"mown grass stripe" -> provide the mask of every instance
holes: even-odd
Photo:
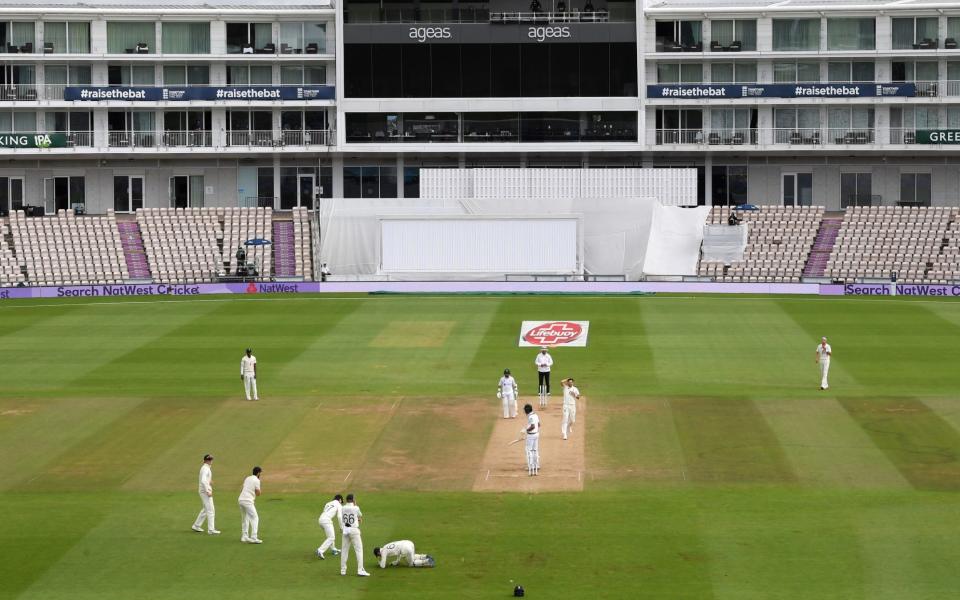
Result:
[[[883,451],[904,477],[918,490],[960,490],[960,433],[917,398],[905,397],[894,398],[884,397],[869,400],[857,399],[840,399],[841,404],[870,437],[876,446]]]
[[[810,487],[829,486],[854,488],[877,487],[900,489],[910,488],[910,484],[863,430],[837,402],[833,397],[823,396],[811,399],[755,400],[756,405],[779,440],[784,452],[799,480]]]
[[[796,481],[796,476],[791,469],[777,438],[754,403],[750,399],[672,398],[670,402],[678,435],[682,448],[688,476],[696,482],[751,483],[767,482],[776,483]]]

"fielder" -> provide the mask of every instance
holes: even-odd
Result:
[[[580,397],[580,393],[577,387],[575,387],[573,378],[568,378],[562,381],[564,386],[562,412],[562,422],[561,429],[563,440],[568,440],[568,431],[571,435],[573,426],[576,420],[577,401]]]
[[[509,369],[504,369],[503,376],[500,378],[498,386],[497,397],[502,400],[503,412],[503,419],[516,418],[517,410],[518,386]]]
[[[546,408],[550,394],[550,374],[553,360],[546,346],[540,348],[540,352],[535,359],[535,363],[538,373],[538,379],[540,402],[540,409]]]
[[[429,554],[416,554],[414,543],[409,540],[402,540],[391,542],[381,547],[375,547],[373,553],[377,557],[380,568],[386,568],[388,559],[395,558],[389,566],[397,566],[400,562],[402,558],[409,567],[431,567],[435,566],[435,561]]]
[[[203,463],[200,469],[199,478],[199,493],[202,503],[202,507],[192,527],[193,531],[203,532],[203,522],[207,521],[207,533],[210,535],[217,535],[222,533],[215,528],[215,510],[213,501],[212,480],[212,473],[211,466],[213,459],[212,455],[206,454],[203,458]]]
[[[242,531],[241,542],[246,543],[259,544],[263,542],[258,538],[259,517],[255,505],[255,498],[261,495],[260,475],[262,470],[259,466],[255,466],[252,470],[252,474],[244,480],[241,493],[238,499],[238,503],[242,514]]]
[[[349,552],[352,545],[353,546],[357,561],[358,576],[365,577],[370,575],[364,569],[363,565],[362,544],[360,525],[362,521],[362,513],[355,503],[354,495],[349,493],[346,497],[346,503],[341,510],[342,541],[341,560],[341,575],[346,575]]]
[[[820,390],[826,390],[829,388],[828,381],[828,376],[832,352],[832,348],[827,342],[827,338],[824,336],[821,341],[816,350],[816,362],[820,365],[821,379]]]
[[[330,502],[326,503],[318,520],[320,527],[324,530],[326,537],[323,543],[317,549],[316,553],[318,558],[325,559],[324,553],[330,548],[334,556],[339,555],[340,551],[335,546],[335,533],[333,522],[341,522],[342,518],[342,510],[343,496],[337,493]]]
[[[533,407],[529,404],[525,404],[524,411],[527,416],[527,426],[523,431],[526,435],[526,454],[528,473],[529,476],[534,476],[539,474],[540,463],[539,454],[540,420],[539,416],[533,411]]]
[[[240,367],[241,373],[241,379],[244,383],[246,398],[249,402],[251,399],[251,391],[253,396],[252,400],[259,400],[258,395],[256,378],[257,374],[257,361],[256,357],[252,355],[252,350],[248,347],[245,354],[242,358]]]

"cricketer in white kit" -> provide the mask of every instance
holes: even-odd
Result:
[[[539,448],[540,426],[540,417],[533,411],[533,407],[529,404],[524,405],[524,411],[527,416],[527,426],[523,431],[526,435],[526,457],[527,461],[528,475],[533,476],[538,475],[540,466]]]
[[[352,545],[357,561],[358,576],[370,576],[363,568],[363,553],[360,525],[362,521],[362,513],[357,505],[353,494],[348,494],[341,510],[342,541],[341,556],[341,575],[346,575],[349,551]]]
[[[200,469],[199,478],[199,495],[202,503],[202,507],[192,527],[193,531],[202,532],[204,521],[206,521],[208,534],[213,535],[221,534],[215,527],[215,511],[213,499],[212,480],[212,473],[211,466],[213,459],[212,455],[206,454],[203,458],[203,463]]]
[[[509,369],[504,369],[504,374],[500,379],[498,385],[497,397],[502,400],[503,414],[504,419],[517,417],[517,410],[518,386]]]
[[[540,351],[535,358],[535,363],[538,373],[538,379],[540,403],[540,408],[546,408],[550,394],[550,375],[553,364],[553,360],[546,347],[541,347]]]
[[[255,505],[255,500],[261,493],[260,475],[263,469],[256,465],[252,470],[252,474],[244,480],[241,493],[238,499],[242,517],[242,531],[241,542],[257,544],[263,543],[258,537],[259,518]]]
[[[435,561],[429,554],[416,554],[414,543],[409,540],[398,540],[400,541],[391,542],[381,547],[375,547],[373,553],[377,557],[380,568],[386,568],[389,560],[394,559],[389,566],[398,566],[402,559],[408,567],[431,567],[435,566]]]
[[[342,510],[343,498],[341,494],[336,494],[331,501],[326,503],[318,520],[320,527],[324,530],[326,537],[321,546],[316,551],[318,558],[325,559],[324,555],[327,549],[330,549],[335,556],[341,552],[335,547],[335,532],[333,522],[340,523],[342,520]]]
[[[828,381],[828,376],[832,353],[832,348],[827,342],[827,338],[822,336],[821,341],[816,350],[816,362],[819,364],[821,376],[821,382],[820,389],[825,390],[829,388]]]
[[[244,383],[245,391],[247,400],[259,400],[257,388],[257,359],[252,353],[251,349],[247,348],[244,355],[241,360],[241,364],[240,369],[241,379]]]
[[[576,417],[577,401],[580,397],[579,389],[575,386],[573,378],[568,378],[563,381],[564,388],[563,395],[561,434],[564,440],[568,440],[568,433],[572,433],[573,426],[576,421]]]

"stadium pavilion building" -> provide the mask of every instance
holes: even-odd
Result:
[[[958,203],[960,119],[960,4],[931,0],[848,1],[844,0],[663,0],[646,5],[616,0],[363,1],[253,0],[209,1],[95,0],[51,4],[34,0],[1,0],[0,5],[0,132],[0,210],[82,208],[87,214],[172,206],[312,206],[318,197],[417,197],[421,167],[697,167],[699,203],[816,204],[835,210],[851,205],[942,205]]]

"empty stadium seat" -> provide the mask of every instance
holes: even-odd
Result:
[[[26,270],[26,281],[33,285],[60,285],[115,284],[124,282],[129,276],[114,215],[100,216],[76,216],[73,210],[59,210],[56,217],[35,217],[28,219],[23,211],[16,211],[10,218],[10,228],[17,254],[17,263]]]
[[[758,210],[736,211],[748,228],[748,240],[742,261],[735,262],[728,266],[721,263],[702,261],[698,268],[698,275],[724,282],[754,282],[779,283],[800,281],[807,260],[814,242],[824,211],[822,206],[785,207],[781,206],[761,206]],[[714,206],[707,219],[707,224],[727,224],[732,207]]]
[[[871,206],[847,208],[841,228],[828,264],[826,274],[834,280],[848,282],[866,279],[888,279],[896,272],[899,281],[912,283],[948,281],[956,278],[957,262],[950,245],[951,236],[957,236],[957,207],[911,207]]]

